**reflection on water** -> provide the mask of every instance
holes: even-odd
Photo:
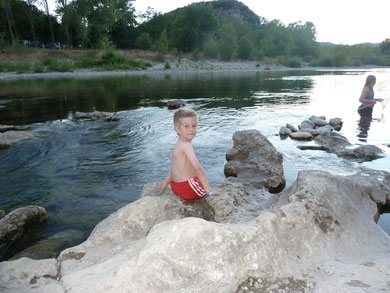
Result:
[[[358,136],[360,141],[365,142],[367,141],[368,131],[369,130],[372,119],[372,115],[360,115],[360,119],[358,123],[359,131],[360,131],[357,136]]]
[[[226,152],[232,147],[232,135],[236,130],[256,129],[263,133],[283,155],[287,185],[292,184],[300,170],[309,169],[326,170],[334,174],[353,174],[361,168],[371,168],[390,171],[389,148],[383,144],[390,144],[389,132],[390,126],[386,119],[377,120],[378,115],[389,117],[388,109],[375,109],[366,141],[382,148],[387,154],[386,158],[364,163],[340,158],[333,154],[319,151],[301,151],[296,146],[303,143],[289,139],[281,140],[277,134],[281,125],[288,123],[297,125],[310,115],[324,115],[328,118],[341,117],[344,123],[341,133],[353,143],[361,144],[357,122],[359,118],[357,111],[358,97],[367,72],[273,72],[265,74],[261,73],[216,73],[119,77],[113,78],[9,81],[0,83],[0,124],[28,125],[35,138],[0,151],[0,187],[0,208],[8,212],[17,207],[32,204],[44,206],[49,214],[49,222],[43,229],[10,251],[6,258],[24,247],[63,231],[82,231],[86,238],[97,222],[122,206],[137,199],[145,183],[162,180],[168,170],[171,150],[177,138],[173,130],[172,111],[166,108],[166,102],[171,99],[183,99],[200,114],[198,134],[194,141],[194,147],[200,162],[204,167],[213,187],[224,181],[223,170]],[[117,122],[76,122],[69,119],[75,111],[95,111],[119,112],[123,119]],[[390,70],[377,70],[377,96],[389,96],[390,88],[384,81],[390,79]],[[68,242],[67,247],[83,240],[79,237],[73,242]]]

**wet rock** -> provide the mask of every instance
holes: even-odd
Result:
[[[291,129],[290,129],[286,127],[282,126],[279,131],[279,135],[282,136],[286,136],[290,134],[292,132]]]
[[[57,256],[58,252],[68,247],[73,246],[78,244],[85,239],[82,231],[71,229],[73,230],[66,230],[52,235],[46,239],[41,240],[12,257],[11,260],[15,260],[23,257],[27,257],[33,259],[39,259],[54,258]]]
[[[290,138],[298,140],[311,140],[313,138],[312,134],[306,131],[306,129],[303,131],[293,132],[289,134]]]
[[[291,124],[287,123],[286,126],[288,128],[293,132],[297,132],[298,130],[296,127]]]
[[[347,138],[337,133],[333,132],[324,132],[316,137],[315,140],[319,145],[326,147],[329,151],[334,152],[335,152],[340,149],[344,149],[346,147],[351,145]]]
[[[15,126],[9,125],[0,125],[0,133],[12,130],[16,130],[17,128]]]
[[[3,210],[0,210],[0,219],[4,217],[6,214]]]
[[[11,130],[3,133],[0,133],[0,149],[1,149],[9,147],[19,141],[28,139],[33,137],[33,134],[27,131],[15,131]]]
[[[333,127],[334,130],[339,131],[341,130],[342,126],[343,125],[337,125]]]
[[[4,255],[11,244],[17,241],[26,233],[40,225],[46,222],[47,218],[48,218],[46,210],[42,207],[29,205],[31,206],[19,208],[10,212],[4,217],[0,219],[0,256]]]
[[[258,188],[264,187],[273,192],[283,189],[285,185],[285,179],[283,169],[283,157],[266,138],[261,133],[256,130],[248,130],[244,131],[238,131],[233,134],[233,147],[226,155],[227,161],[228,161],[224,168],[224,172],[226,177],[230,176],[237,177],[240,182],[250,184]]]
[[[328,150],[327,148],[323,146],[319,146],[309,145],[307,146],[301,145],[296,147],[302,150],[322,150],[326,151]]]
[[[349,176],[334,176],[326,172],[316,171],[305,171],[300,173],[293,185],[282,192],[271,206],[262,208],[255,219],[238,223],[216,223],[192,216],[183,218],[182,211],[193,209],[194,201],[187,202],[170,194],[157,194],[157,183],[151,184],[140,199],[120,209],[98,224],[85,242],[62,252],[56,260],[31,260],[24,258],[14,261],[0,263],[0,284],[10,292],[28,292],[33,289],[38,292],[64,292],[63,288],[69,291],[89,292],[192,292],[349,292],[358,290],[376,293],[388,288],[388,268],[390,264],[390,238],[373,220],[378,214],[378,202],[388,202],[390,190],[390,173],[366,171]],[[231,195],[240,190],[242,185],[232,184]],[[204,201],[218,198],[206,197]]]
[[[182,100],[171,100],[173,101],[168,101],[167,103],[168,109],[177,109],[181,107],[185,106],[185,102]]]
[[[328,122],[325,120],[315,116],[312,116],[308,119],[311,121],[315,124],[316,127],[320,127],[323,126],[328,125]]]
[[[73,118],[75,120],[80,120],[99,121],[103,121],[107,122],[114,121],[118,121],[122,118],[116,113],[104,112],[99,111],[89,112],[78,112],[78,111],[74,113]]]
[[[336,154],[339,156],[349,157],[362,159],[364,161],[377,159],[382,157],[384,156],[384,152],[379,148],[373,145],[363,145],[353,148],[346,148],[336,151]]]
[[[317,129],[302,129],[299,131],[303,132],[307,132],[310,133],[313,137],[318,135],[321,134],[321,131]]]
[[[321,133],[330,133],[333,129],[330,125],[324,125],[326,126],[317,127],[319,128],[315,129]]]
[[[308,120],[304,120],[298,127],[300,130],[303,129],[314,129],[315,125],[312,121]]]
[[[343,124],[343,122],[341,118],[333,118],[329,120],[329,124],[333,127],[340,126],[340,128]]]
[[[347,139],[343,136],[335,132],[330,132],[328,133],[323,133],[317,136],[315,140],[319,145],[328,151],[336,154],[341,157],[350,157],[359,159],[364,160],[373,160],[378,158],[383,157],[384,153],[381,149],[373,145],[362,145],[357,147],[353,147]]]

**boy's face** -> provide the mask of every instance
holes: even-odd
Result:
[[[189,142],[191,142],[194,137],[195,137],[197,130],[198,121],[197,117],[185,117],[187,118],[182,118],[180,119],[180,123],[179,125],[174,127],[174,128],[176,132],[182,140]]]

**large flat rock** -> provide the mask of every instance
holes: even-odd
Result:
[[[228,180],[222,187],[224,191],[222,195],[189,202],[174,196],[169,189],[159,196],[156,183],[147,184],[140,199],[120,209],[98,224],[87,240],[81,244],[63,251],[57,259],[35,261],[25,258],[14,261],[0,263],[0,282],[2,290],[13,292],[27,292],[34,289],[38,292],[237,292],[249,290],[256,292],[346,292],[386,292],[390,290],[388,271],[390,266],[390,238],[375,222],[378,216],[378,206],[388,204],[390,200],[390,173],[368,171],[349,176],[336,176],[320,171],[301,171],[294,184],[278,195],[266,194],[251,195],[242,183]],[[267,200],[255,208],[256,214],[242,216],[242,210],[247,208],[246,201],[269,196]],[[231,206],[217,216],[219,220],[215,221],[218,210],[223,204]]]

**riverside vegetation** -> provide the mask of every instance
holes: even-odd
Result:
[[[351,46],[316,42],[316,26],[310,22],[298,22],[285,25],[277,20],[269,20],[257,15],[241,2],[233,0],[213,1],[192,4],[164,14],[159,13],[151,9],[143,13],[135,12],[132,0],[110,1],[106,0],[90,1],[77,0],[71,1],[55,0],[57,7],[54,15],[50,14],[46,1],[42,1],[45,5],[45,11],[39,10],[36,1],[6,0],[0,6],[0,14],[8,17],[0,17],[0,71],[5,72],[14,71],[19,72],[70,71],[82,68],[104,70],[123,69],[121,70],[142,69],[151,66],[149,62],[135,60],[126,56],[135,50],[141,50],[153,58],[139,58],[149,61],[153,60],[163,62],[167,55],[177,59],[190,55],[193,59],[248,60],[297,68],[304,66],[319,66],[332,67],[373,65],[378,66],[390,66],[390,39],[386,39],[380,44],[363,43]],[[23,58],[19,61],[9,62],[7,56],[33,50],[32,58]],[[62,48],[61,50],[43,49],[44,48]],[[166,62],[164,67],[169,68],[170,64]]]

